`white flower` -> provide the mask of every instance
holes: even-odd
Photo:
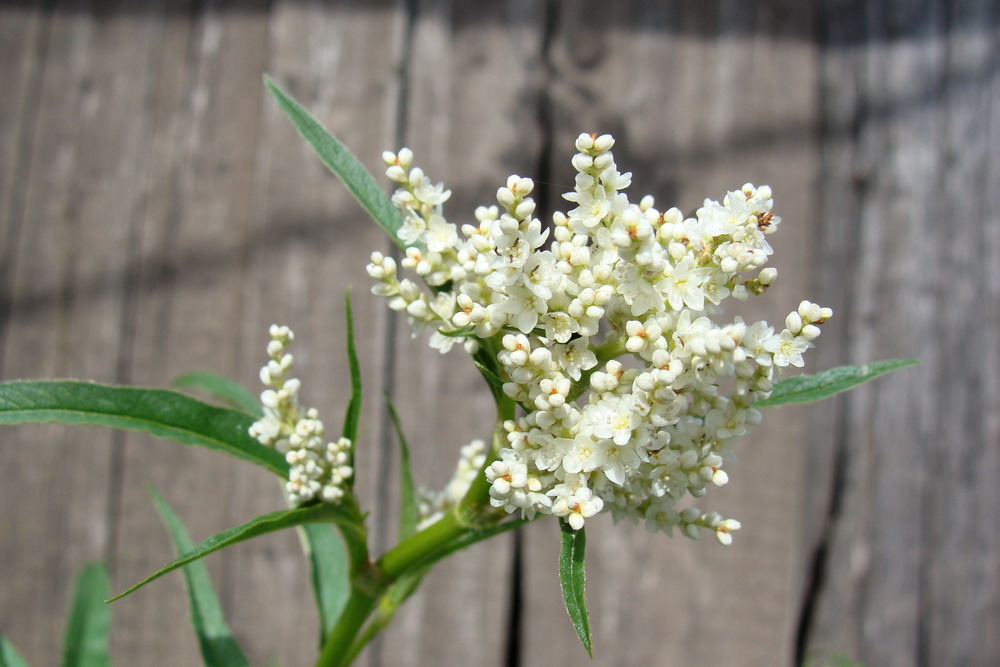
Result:
[[[570,525],[574,530],[579,530],[583,527],[585,519],[595,515],[603,509],[604,503],[600,497],[594,495],[591,489],[581,486],[568,495],[557,495],[552,505],[552,513],[557,516],[565,517]]]
[[[455,247],[458,241],[457,229],[455,225],[447,222],[443,216],[435,214],[431,216],[427,222],[427,228],[423,238],[429,251],[440,253]]]
[[[603,188],[590,188],[572,194],[563,195],[566,199],[577,203],[578,207],[568,212],[568,216],[574,229],[591,229],[599,225],[608,214],[612,205]]]
[[[702,285],[709,275],[709,268],[696,268],[694,259],[686,255],[679,263],[665,270],[665,277],[656,286],[664,296],[673,310],[680,310],[685,307],[701,311],[704,307],[705,294]]]
[[[627,444],[634,430],[638,427],[642,420],[636,401],[631,397],[614,397],[601,400],[585,409],[582,418],[586,425],[581,427],[581,432],[602,439],[612,439],[616,445],[621,446]]]
[[[407,210],[407,213],[403,217],[403,224],[397,231],[397,237],[407,245],[411,245],[419,243],[427,228],[427,223],[423,218],[411,210]]]
[[[741,525],[739,521],[731,519],[727,519],[720,522],[715,528],[715,534],[719,543],[726,546],[731,545],[733,539],[731,533],[732,531],[740,529]]]
[[[557,346],[552,355],[554,361],[567,376],[575,381],[580,379],[583,371],[589,370],[597,365],[597,357],[590,348],[588,338],[579,338],[564,345]]]
[[[795,336],[786,329],[778,335],[773,335],[762,343],[764,349],[772,353],[774,365],[780,367],[790,366],[801,367],[805,364],[801,355],[812,345],[805,338]]]

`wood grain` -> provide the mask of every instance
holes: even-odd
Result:
[[[70,376],[122,382],[125,319],[130,300],[128,274],[141,207],[141,193],[134,178],[146,167],[149,118],[134,111],[142,107],[156,61],[159,29],[155,3],[132,17],[115,13],[103,19],[85,10],[44,15],[44,66],[37,74],[41,87],[23,161],[28,173],[22,196],[14,265],[9,274],[14,294],[6,307],[9,318],[4,341],[4,377]],[[116,528],[110,520],[109,508],[115,503],[114,467],[123,436],[106,430],[24,429],[4,436],[4,507],[15,511],[3,513],[4,571],[9,573],[0,615],[28,659],[41,664],[55,663],[73,579],[86,561],[107,559]]]
[[[995,380],[997,303],[995,212],[988,207],[997,172],[997,7],[995,3],[933,3],[926,5],[900,2],[868,6],[863,3],[832,3],[823,68],[825,130],[824,134],[825,232],[822,244],[827,290],[842,302],[840,330],[844,356],[854,361],[896,356],[921,358],[924,365],[847,396],[837,425],[839,454],[834,469],[819,467],[816,476],[838,478],[824,555],[818,562],[814,614],[804,639],[811,650],[843,653],[869,664],[988,664],[995,661],[998,578],[995,506],[998,457]]]
[[[733,547],[656,536],[600,518],[589,523],[588,587],[597,665],[792,665],[809,656],[822,666],[840,654],[870,665],[985,665],[1000,662],[1000,541],[995,509],[1000,503],[1000,336],[1000,73],[997,62],[1000,1],[884,0],[659,2],[382,0],[378,2],[145,0],[139,3],[80,1],[0,4],[0,377],[72,377],[162,386],[181,373],[200,368],[235,377],[255,391],[270,323],[292,325],[304,403],[318,407],[329,430],[338,431],[348,394],[343,319],[343,290],[351,284],[360,356],[367,379],[356,478],[377,550],[390,545],[396,532],[398,453],[384,410],[383,392],[391,392],[411,442],[416,480],[433,487],[447,480],[459,445],[487,434],[494,413],[479,376],[457,351],[443,358],[368,293],[367,256],[390,245],[262,91],[260,74],[269,73],[344,141],[381,181],[380,151],[408,144],[431,176],[454,191],[445,209],[453,222],[467,222],[511,172],[535,178],[541,211],[549,214],[571,184],[572,140],[581,131],[612,132],[619,166],[636,174],[630,191],[688,211],[748,181],[772,184],[783,228],[774,238],[778,283],[743,313],[778,321],[804,297],[836,309],[809,361],[812,369],[889,357],[919,357],[924,363],[816,408],[779,408],[739,446],[730,486],[710,493],[705,506],[744,521]],[[0,629],[33,664],[55,664],[73,578],[88,560],[105,560],[119,589],[166,562],[171,549],[144,487],[151,482],[200,539],[284,504],[274,479],[224,457],[133,435],[53,426],[4,429],[0,448]],[[542,520],[523,533],[482,545],[443,564],[360,661],[361,665],[567,665],[585,658],[562,606],[556,577],[557,529]],[[309,664],[314,659],[318,627],[297,537],[290,531],[238,546],[206,560],[234,633],[253,663]],[[112,647],[117,664],[189,665],[199,662],[180,576],[171,576],[116,604]]]
[[[185,370],[206,369],[228,376],[239,375],[251,361],[243,357],[235,325],[243,311],[241,289],[246,279],[245,246],[250,226],[256,142],[247,140],[256,136],[260,106],[248,92],[258,86],[266,52],[267,15],[261,11],[222,13],[211,4],[196,13],[169,13],[163,20],[164,42],[158,69],[154,103],[156,126],[151,136],[154,154],[164,159],[153,162],[145,187],[148,194],[143,224],[131,362],[132,383],[163,386]],[[269,476],[207,451],[172,448],[137,436],[129,438],[123,455],[116,588],[126,587],[167,562],[172,553],[163,528],[150,503],[146,485],[152,485],[168,500],[198,540],[253,518],[259,508],[238,501],[242,480],[253,479],[260,497],[277,506],[281,498]],[[200,660],[192,633],[175,620],[186,617],[187,598],[181,578],[172,578],[115,605],[121,619],[116,635],[118,654],[140,662],[154,662],[166,653],[193,664]],[[245,585],[262,587],[278,578],[272,575],[248,585],[234,549],[206,561],[226,611],[236,621],[236,591]],[[241,621],[234,631],[253,661],[265,659],[251,638],[268,639],[258,626]],[[281,618],[292,624],[297,619],[291,612]],[[288,630],[276,621],[271,618],[272,629]]]

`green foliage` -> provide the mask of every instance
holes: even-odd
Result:
[[[350,372],[351,386],[351,395],[345,416],[342,435],[354,442],[357,438],[362,400],[362,378],[356,350],[352,310],[349,291],[345,296],[345,324],[347,340],[346,348]]]
[[[183,568],[189,602],[192,624],[197,636],[204,663],[207,667],[222,667],[248,665],[248,661],[233,637],[223,615],[220,603],[214,591],[206,568],[202,562],[191,562]],[[184,554],[192,550],[194,546],[183,524],[166,502],[154,489],[150,488],[153,500],[168,530],[178,555]]]
[[[102,564],[92,564],[87,566],[77,578],[73,603],[64,638],[62,667],[105,667],[110,664],[108,649],[108,635],[110,624],[110,607],[103,602],[108,593],[108,576]]]
[[[203,371],[194,371],[175,378],[170,385],[179,389],[195,389],[219,400],[230,407],[257,418],[263,417],[263,411],[257,399],[245,388],[237,382],[229,378],[214,373]]]
[[[448,330],[438,329],[438,332],[444,336],[448,337],[461,338],[474,337],[476,329],[475,325],[468,325],[468,326],[453,330]]]
[[[474,360],[474,364],[488,384],[495,397],[502,395],[504,381],[490,369],[483,364],[479,360]]]
[[[920,363],[916,360],[886,360],[858,366],[842,366],[812,375],[804,375],[787,378],[776,383],[769,398],[755,403],[754,407],[772,407],[785,404],[814,402],[847,390],[891,371]]]
[[[332,630],[345,606],[349,593],[350,566],[345,548],[341,538],[330,525],[318,524],[307,524],[301,527],[303,538],[303,547],[310,564],[311,581],[320,617],[321,640]]]
[[[806,657],[802,663],[802,667],[864,667],[861,662],[857,662],[843,655],[820,652],[816,652]]]
[[[560,528],[562,537],[559,561],[559,570],[560,582],[566,608],[575,630],[589,656],[593,658],[589,619],[585,598],[585,575],[584,566],[586,539],[584,529],[574,530],[564,519],[560,519]]]
[[[400,444],[400,510],[399,541],[403,540],[417,532],[417,526],[419,522],[419,508],[410,467],[409,448],[397,413],[390,399],[386,396],[387,404],[393,426]]]
[[[203,446],[224,452],[266,468],[284,478],[288,475],[289,466],[280,453],[261,444],[247,433],[254,419],[249,415],[229,409],[212,406],[174,391],[110,386],[93,383],[68,381],[17,381],[0,384],[0,424],[53,423],[94,425],[143,431],[158,437],[173,439],[183,444]]]
[[[0,667],[28,667],[27,663],[20,655],[9,641],[0,634]]]
[[[354,466],[354,462],[362,402],[362,380],[359,361],[356,352],[352,310],[349,290],[345,295],[345,321],[347,340],[347,355],[349,364],[351,381],[351,396],[345,414],[342,435],[352,442],[349,465]],[[348,490],[353,489],[355,477],[351,476],[346,483]]]
[[[344,184],[365,210],[402,250],[406,247],[399,239],[397,232],[402,225],[401,214],[362,164],[306,110],[265,75],[264,82],[282,110],[291,120],[303,138],[311,145],[322,161]]]
[[[206,540],[171,563],[109,600],[113,601],[122,598],[143,586],[176,569],[216,551],[258,536],[297,526],[313,523],[338,523],[347,542],[365,545],[365,537],[358,517],[344,507],[325,504],[317,504],[272,513],[258,517],[244,524],[218,534]]]

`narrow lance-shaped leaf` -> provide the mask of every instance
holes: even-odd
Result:
[[[804,375],[788,378],[775,383],[770,398],[755,403],[753,407],[772,407],[786,404],[814,402],[847,390],[891,371],[920,363],[916,360],[886,360],[858,366],[842,366],[812,375]]]
[[[402,249],[406,247],[396,233],[403,224],[400,213],[362,164],[306,110],[265,75],[265,85],[277,101],[279,106],[291,120],[303,138],[311,145],[322,161],[343,183],[377,224],[384,229],[394,243]]]
[[[487,382],[494,396],[499,401],[499,397],[503,396],[503,387],[504,381],[491,370],[479,361],[474,359],[474,363],[476,367]]]
[[[417,532],[417,528],[419,521],[419,508],[410,467],[409,448],[397,413],[389,397],[385,396],[390,415],[400,446],[400,508],[399,541],[403,540]]]
[[[122,598],[143,586],[176,569],[221,549],[262,535],[297,526],[313,523],[338,523],[349,546],[360,550],[365,543],[365,539],[359,518],[347,511],[344,507],[325,504],[317,504],[276,512],[258,517],[242,525],[228,530],[211,537],[171,563],[109,600],[113,601]]]
[[[476,331],[476,327],[472,325],[470,325],[457,329],[450,330],[442,329],[438,329],[438,333],[446,337],[463,338],[474,336]]]
[[[64,638],[63,667],[104,667],[110,664],[108,649],[108,634],[110,626],[110,607],[103,602],[108,592],[108,580],[106,572],[102,564],[90,564],[77,578],[73,603]]]
[[[560,526],[562,537],[559,565],[560,582],[566,608],[573,625],[588,655],[592,657],[592,648],[588,614],[585,599],[585,578],[584,565],[586,540],[583,527],[575,531],[565,520],[560,519]]]
[[[0,634],[0,667],[28,667],[28,663],[21,657],[12,644],[4,637]]]
[[[258,401],[249,391],[236,381],[214,373],[203,371],[195,371],[177,377],[170,383],[174,387],[180,389],[196,389],[223,402],[228,406],[252,416],[259,418],[263,416],[263,411]]]
[[[345,295],[345,321],[347,341],[347,355],[349,364],[351,383],[351,396],[345,414],[342,435],[351,441],[350,456],[350,464],[353,468],[356,448],[362,403],[362,381],[360,367],[356,351],[352,311],[349,290]],[[348,490],[352,489],[355,477],[351,476],[346,483]]]
[[[222,667],[248,665],[248,661],[233,637],[223,615],[221,607],[213,588],[206,568],[202,562],[192,562],[183,568],[188,596],[192,624],[198,639],[200,649],[205,665],[209,667]],[[154,489],[150,488],[150,492],[179,556],[192,550],[193,544],[181,521],[165,501]]]
[[[350,591],[349,582],[350,566],[346,551],[341,538],[330,525],[318,524],[308,524],[301,527],[305,552],[310,564],[310,578],[320,618],[320,643],[335,625],[347,601]]]
[[[110,386],[93,383],[67,380],[63,381],[17,381],[0,384],[0,424],[57,423],[76,425],[93,425],[142,431],[188,445],[198,445],[221,451],[266,468],[284,478],[288,475],[289,466],[280,453],[261,444],[247,433],[254,418],[241,412],[209,405],[174,391]]]

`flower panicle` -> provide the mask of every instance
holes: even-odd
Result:
[[[249,434],[263,444],[273,448],[284,455],[291,468],[285,490],[290,504],[299,505],[317,500],[334,504],[339,503],[345,494],[345,482],[354,475],[350,460],[351,441],[346,438],[330,441],[325,438],[325,428],[315,408],[305,408],[300,405],[298,397],[301,381],[289,376],[295,360],[287,350],[295,335],[287,326],[272,325],[267,349],[269,360],[261,369],[260,376],[262,382],[267,388],[261,395],[264,416],[251,425]]]
[[[395,260],[376,251],[368,266],[374,293],[387,298],[390,308],[404,312],[416,330],[431,329],[430,345],[446,353],[456,342],[475,353],[483,339],[494,339],[505,378],[503,392],[523,408],[523,415],[506,423],[509,444],[486,470],[492,505],[529,516],[541,513],[563,517],[576,529],[602,511],[671,535],[674,528],[691,538],[709,530],[725,545],[740,522],[679,504],[686,498],[702,499],[709,487],[726,485],[732,444],[762,417],[753,404],[770,395],[776,371],[789,366],[798,367],[832,311],[805,300],[789,314],[780,332],[764,321],[720,320],[725,299],[745,300],[766,291],[778,274],[765,264],[773,251],[768,241],[782,220],[773,213],[772,188],[747,183],[717,201],[709,199],[689,218],[676,207],[660,209],[650,194],[633,203],[626,194],[632,174],[620,171],[611,152],[615,140],[609,135],[581,134],[576,141],[574,189],[562,196],[573,207],[553,214],[550,232],[535,215],[532,180],[512,174],[497,192],[496,204],[475,209],[475,222],[458,227],[445,219],[442,206],[451,194],[414,165],[410,149],[384,153],[388,177],[399,186],[392,199],[404,214],[398,237],[409,246],[399,264],[418,278],[400,278]]]

